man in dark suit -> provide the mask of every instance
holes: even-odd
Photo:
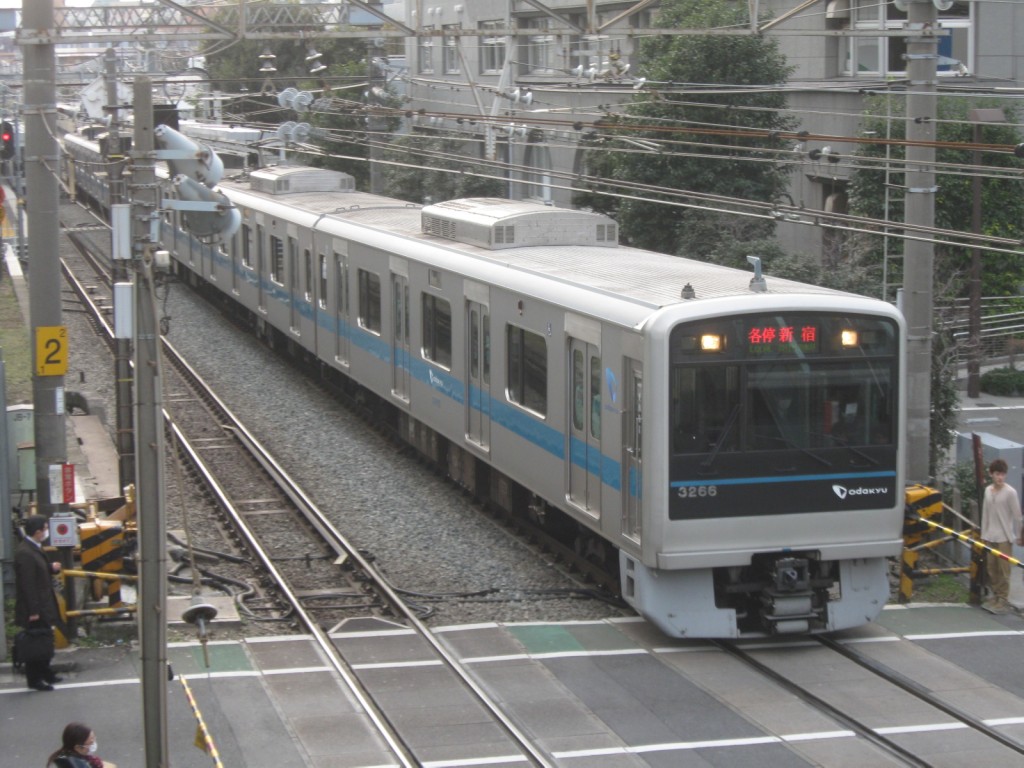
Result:
[[[60,613],[52,582],[52,575],[60,572],[60,563],[50,563],[42,550],[42,543],[48,536],[48,519],[40,515],[32,515],[26,519],[23,526],[25,537],[19,544],[14,555],[14,565],[16,589],[15,623],[24,628],[35,627],[52,627],[60,622]],[[50,659],[44,661],[26,662],[25,667],[28,687],[40,691],[52,691],[54,684],[62,679],[50,669]]]

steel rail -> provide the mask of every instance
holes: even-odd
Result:
[[[1012,750],[1024,756],[1024,744],[1008,737],[980,719],[967,713],[955,706],[944,702],[922,685],[880,662],[869,658],[830,638],[824,637],[815,637],[818,642],[926,703]]]
[[[376,705],[348,665],[340,656],[327,635],[316,623],[302,605],[301,601],[291,588],[288,581],[278,569],[227,494],[188,439],[173,422],[169,412],[163,411],[165,422],[174,435],[179,448],[199,470],[219,506],[230,519],[247,546],[272,579],[290,606],[298,620],[327,658],[330,665],[344,682],[346,686],[403,766],[413,768],[419,764],[410,749],[381,710]]]
[[[759,661],[730,641],[712,641],[715,646],[754,669],[800,699],[844,725],[851,730],[906,764],[915,768],[931,768],[930,764],[915,754],[856,719]]]
[[[371,563],[333,525],[318,507],[233,413],[230,408],[205,385],[202,378],[184,359],[167,339],[162,339],[164,355],[190,383],[202,388],[204,397],[225,415],[230,424],[229,429],[338,556],[349,559],[370,578],[375,587],[419,634],[533,764],[545,768],[555,768],[547,754],[538,748],[478,684],[420,620]],[[261,564],[272,577],[304,628],[308,631],[404,766],[419,765],[411,750],[372,699],[324,631],[313,620],[238,511],[199,455],[173,421],[169,412],[163,410],[165,423],[191,461],[201,472],[220,506],[231,519]],[[102,329],[109,342],[113,334],[100,309],[65,264],[65,274]],[[75,238],[75,245],[95,269],[98,263],[85,253],[85,244]]]
[[[340,533],[311,499],[222,401],[212,392],[206,391],[205,395],[232,421],[230,428],[277,485],[338,554],[351,560],[371,579],[374,585],[461,681],[533,763],[544,768],[554,768],[548,756],[535,745],[464,669],[461,664],[434,636],[371,563]],[[326,634],[313,623],[292,593],[287,591],[288,597],[303,614],[304,623],[315,636],[323,649],[348,669]],[[232,512],[232,517],[246,534],[247,540],[276,580],[280,576],[258,544],[249,538],[248,527],[237,512]],[[165,350],[175,357],[175,364],[188,371],[187,375],[201,381],[197,373],[183,360],[170,343],[164,340]],[[218,502],[230,506],[230,502],[217,485]],[[202,467],[202,460],[196,455],[195,459]]]

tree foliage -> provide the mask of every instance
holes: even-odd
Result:
[[[785,189],[787,168],[759,151],[782,148],[778,133],[794,129],[794,120],[783,113],[787,103],[781,89],[760,87],[784,83],[791,71],[773,38],[753,36],[664,36],[643,40],[637,67],[649,80],[674,86],[663,90],[639,91],[615,114],[599,122],[584,153],[585,176],[574,203],[612,214],[618,219],[624,239],[638,247],[732,263],[740,249],[733,244],[769,238],[774,228],[773,222],[690,208],[671,207],[657,201],[660,195],[644,192],[624,201],[603,194],[616,182],[716,194],[745,199],[775,201]],[[668,28],[709,28],[749,24],[746,5],[718,0],[664,0],[653,23]],[[637,140],[664,146],[663,152],[636,152]]]
[[[344,171],[354,176],[359,187],[365,187],[368,176],[366,135],[368,115],[366,92],[370,72],[365,41],[358,38],[314,39],[318,29],[311,22],[307,37],[286,41],[268,41],[243,40],[221,50],[219,41],[209,42],[204,50],[213,87],[225,93],[241,94],[227,106],[230,119],[244,122],[249,125],[275,127],[288,121],[307,122],[317,129],[310,143],[320,145],[320,151],[312,151],[306,161],[311,165]],[[308,92],[315,98],[312,111],[301,113],[280,106],[276,94],[289,87]],[[309,73],[310,63],[306,58],[313,46],[321,53],[321,61],[328,69],[314,75]],[[226,25],[237,24],[235,7],[225,7],[214,19]],[[261,73],[259,67],[268,60],[260,56],[265,53],[273,54],[272,62],[277,72]]]
[[[906,149],[897,142],[905,138],[904,100],[878,95],[868,100],[862,127],[864,133],[892,140],[897,143],[864,143],[858,148],[857,156],[875,161],[861,164],[852,174],[849,191],[851,213],[900,223],[904,216],[901,190],[905,189],[905,175],[901,171]],[[966,232],[972,231],[973,175],[962,170],[975,164],[972,148],[974,127],[969,121],[970,109],[977,107],[1003,107],[1008,123],[1017,123],[1016,107],[992,99],[972,100],[965,98],[944,97],[938,101],[936,172],[935,227]],[[1024,200],[1019,179],[986,178],[981,183],[982,231],[986,234],[1020,240],[1024,234]],[[992,296],[1018,295],[1024,264],[1024,254],[983,253],[982,294]],[[936,281],[950,284],[954,295],[966,295],[966,280],[972,255],[970,249],[937,245],[935,249]],[[1021,141],[1019,130],[1012,124],[987,124],[982,127],[982,143],[1012,146]],[[988,167],[1024,168],[1024,163],[1011,153],[983,152],[980,163]],[[875,264],[882,264],[884,243],[880,237],[863,238]],[[889,238],[888,249],[890,257],[903,255],[903,242],[898,238]],[[901,282],[900,258],[891,260],[889,282]],[[886,174],[886,166],[898,169]],[[886,184],[890,191],[887,199]]]
[[[472,157],[472,149],[476,145],[461,138],[420,134],[409,134],[393,140],[384,154],[384,160],[389,162],[382,174],[383,178],[382,194],[419,203],[431,200],[436,202],[466,197],[503,197],[506,191],[506,182],[492,176],[499,172],[489,168],[481,161]]]
[[[901,172],[906,149],[898,142],[906,137],[904,100],[879,95],[868,100],[862,127],[864,133],[896,142],[864,142],[858,149],[857,156],[871,162],[861,162],[851,175],[850,188],[850,213],[901,223],[904,213],[901,190],[905,190],[905,174]],[[963,171],[976,163],[973,150],[974,128],[968,117],[972,107],[1003,107],[1009,124],[1018,122],[1014,106],[993,100],[944,97],[938,101],[937,127],[935,225],[940,228],[969,232],[973,230],[972,213],[974,196],[972,174]],[[956,430],[959,395],[957,388],[957,348],[951,332],[938,320],[932,343],[929,471],[934,477],[947,459]],[[1024,222],[1024,201],[1018,179],[983,178],[981,186],[982,231],[989,235],[1021,239]],[[967,282],[972,254],[966,247],[935,246],[935,295],[949,300],[967,295]],[[994,296],[1018,295],[1024,254],[983,253],[982,294]],[[890,258],[889,283],[902,283],[903,240],[891,237],[887,244],[878,236],[862,235],[857,238],[868,262],[880,268],[887,246]],[[1020,139],[1016,127],[1005,124],[988,124],[982,127],[982,143],[1014,146]],[[983,152],[981,163],[989,167],[1022,168],[1024,164],[1011,153]]]

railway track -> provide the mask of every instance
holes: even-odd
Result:
[[[1018,764],[1024,757],[1024,744],[999,730],[991,720],[968,708],[952,704],[944,695],[858,650],[853,642],[841,642],[829,637],[814,637],[797,644],[816,656],[813,662],[803,657],[804,667],[799,666],[794,644],[714,642],[718,648],[845,729],[837,735],[855,736],[871,743],[895,764],[924,768],[952,764],[934,757],[934,745],[919,741],[934,732],[956,731],[961,739],[971,739],[970,751],[986,755],[983,760],[996,759],[1002,765]],[[824,685],[819,673],[822,669],[829,670],[832,679]],[[911,717],[915,722],[904,725],[894,724]],[[883,727],[873,724],[880,719],[890,724]],[[868,672],[863,677],[849,665]],[[866,698],[873,703],[864,707]],[[976,711],[980,702],[973,702]]]
[[[539,766],[554,765],[549,755],[531,741],[417,617],[418,609],[408,603],[375,568],[370,559],[353,546],[185,360],[165,341],[162,356],[165,424],[177,459],[169,463],[188,475],[188,486],[203,486],[205,500],[216,509],[224,527],[238,542],[239,560],[251,559],[254,569],[247,580],[254,581],[256,573],[264,583],[252,590],[263,601],[273,599],[275,618],[285,620],[313,638],[322,655],[356,701],[400,765],[411,766],[423,764],[394,721],[348,665],[329,633],[349,619],[375,614],[392,618],[415,632],[429,652],[507,738],[509,759]],[[89,284],[75,277],[73,267],[65,264],[65,276],[110,344],[109,308]],[[102,249],[88,238],[73,238],[90,270],[103,269]],[[197,503],[183,486],[177,492],[184,509]],[[192,551],[190,525],[185,515],[186,551]],[[201,564],[185,553],[191,572],[202,572]]]
[[[924,766],[956,764],[928,753],[930,731],[953,731],[989,755],[996,755],[1000,764],[1015,764],[1024,752],[1024,746],[1000,731],[993,717],[945,702],[942,695],[848,645],[825,639],[809,639],[799,644],[718,643],[718,647],[839,725],[838,735],[861,739],[887,758],[878,764]],[[263,569],[281,580],[264,586],[262,594],[277,617],[312,635],[328,659],[338,651],[331,632],[351,615],[363,615],[373,608],[416,633],[423,643],[433,645],[430,630],[420,631],[417,609],[391,600],[387,580],[373,584],[374,565],[362,553],[318,530],[318,523],[304,512],[302,489],[280,490],[288,486],[269,456],[266,461],[252,460],[258,474],[277,495],[257,485],[241,490],[214,488],[209,495],[219,508],[233,507],[235,511],[225,514],[224,528],[234,527],[233,515],[240,517],[239,526],[274,529],[282,519],[292,519],[288,527],[311,530],[309,542],[299,546],[303,554],[275,558],[272,551]],[[191,431],[197,432],[193,473],[204,464],[239,465],[241,459],[226,458],[230,442],[249,443],[242,426],[232,425],[230,414],[217,411],[210,403],[175,383],[164,390],[170,411],[193,400],[206,402]],[[495,722],[507,735],[510,759],[545,765],[552,759],[542,750],[517,741],[516,724],[495,714]],[[857,681],[877,692],[872,699],[890,708],[884,715],[851,704],[851,694],[844,687],[854,665],[868,676],[869,682]],[[256,531],[252,542],[248,533],[241,534],[240,551],[271,550],[275,534]],[[471,676],[462,681],[456,661],[447,659],[442,647],[428,664],[449,665],[469,695],[477,696]],[[338,586],[302,581],[310,570],[331,570],[339,577]],[[396,760],[416,760],[415,745],[404,744],[398,735],[394,737]],[[792,649],[794,645],[827,655],[804,667]],[[360,691],[359,673],[345,667],[343,658],[337,676],[349,679]],[[351,614],[337,604],[349,597],[363,603]],[[372,707],[374,692],[364,689],[358,696]],[[382,710],[380,717],[386,735],[388,714]],[[772,653],[785,647],[785,654]],[[831,673],[822,679],[823,669]]]

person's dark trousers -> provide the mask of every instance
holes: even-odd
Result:
[[[48,684],[54,676],[50,668],[50,660],[27,662],[24,664],[28,687],[33,687],[43,684]]]

